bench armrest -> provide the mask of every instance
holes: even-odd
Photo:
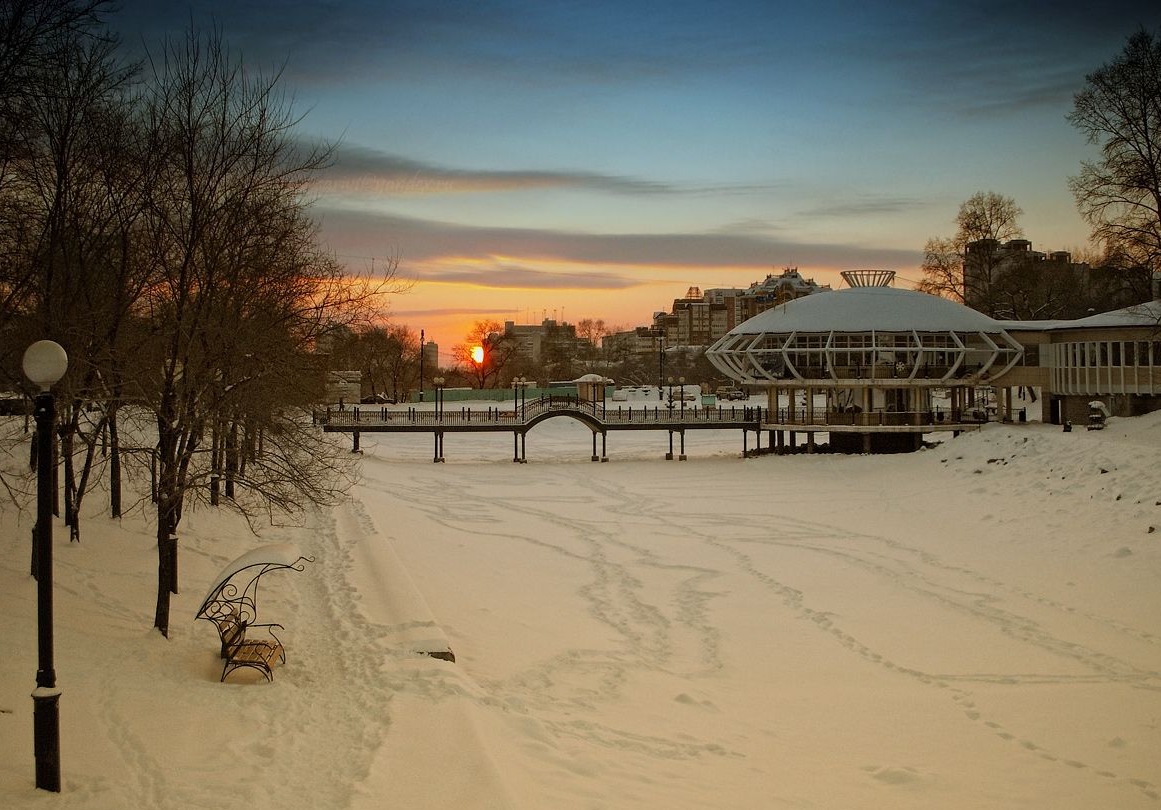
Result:
[[[255,628],[274,628],[285,629],[284,626],[279,623],[252,623],[246,625],[246,629]]]

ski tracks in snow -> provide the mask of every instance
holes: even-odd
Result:
[[[450,531],[511,540],[567,558],[585,573],[576,590],[592,618],[612,631],[616,644],[598,649],[572,648],[526,667],[502,680],[480,682],[494,701],[536,717],[553,736],[668,758],[739,754],[717,741],[635,734],[633,729],[595,720],[586,707],[615,705],[627,680],[648,672],[667,672],[691,679],[710,676],[723,667],[722,632],[712,617],[714,602],[737,576],[758,586],[781,608],[770,622],[797,618],[866,663],[945,694],[964,719],[1028,756],[1133,788],[1150,800],[1161,796],[1152,774],[1118,772],[1111,766],[1069,754],[1070,740],[1031,727],[1021,732],[1023,717],[993,698],[995,688],[1098,686],[1161,691],[1161,673],[1153,666],[1161,640],[1154,633],[1071,605],[963,564],[950,563],[915,542],[848,531],[825,521],[805,519],[722,492],[720,511],[674,508],[671,501],[651,499],[647,479],[631,489],[614,479],[547,466],[539,474],[562,476],[550,499],[497,494],[495,483],[477,490],[468,482],[458,483],[454,502],[435,476],[402,482],[396,495]],[[853,599],[834,592],[819,579],[798,582],[794,566],[780,566],[787,554],[820,570],[833,569],[919,611],[939,610],[975,634],[1005,640],[1002,668],[950,670],[925,665],[912,650],[922,650],[924,639],[914,639],[915,648],[901,647],[852,617]],[[1031,672],[1020,668],[1025,654],[1038,665]],[[691,541],[703,550],[690,554]]]
[[[981,724],[999,738],[1041,759],[1132,786],[1149,799],[1161,800],[1161,790],[1154,779],[1117,773],[1101,765],[1087,763],[1053,748],[1066,745],[1068,740],[1036,740],[1034,734],[1022,734],[998,713],[988,716],[978,704],[972,686],[1113,685],[1153,692],[1161,692],[1161,670],[1139,664],[1140,660],[1156,661],[1161,639],[1156,634],[1064,603],[962,565],[946,563],[931,552],[891,538],[848,532],[829,524],[776,514],[730,519],[728,532],[723,532],[720,520],[698,512],[674,512],[670,507],[650,509],[648,499],[635,501],[629,513],[651,525],[667,525],[698,536],[704,544],[733,559],[733,570],[762,584],[794,615],[811,623],[853,654],[885,670],[945,691],[968,719]],[[1045,652],[1062,663],[1059,670],[1083,670],[1075,674],[1063,671],[939,672],[894,660],[876,641],[846,627],[840,610],[827,607],[828,595],[781,580],[777,568],[759,561],[753,550],[773,548],[804,552],[865,572],[895,594],[904,594],[921,609],[936,606],[1016,641],[1020,645]],[[1116,638],[1116,653],[1073,639],[1083,635],[1077,625],[1086,623],[1100,627],[1103,639]],[[1118,652],[1126,646],[1134,648],[1132,660]],[[1117,736],[1108,743],[1114,748],[1124,743]]]
[[[602,748],[630,751],[665,759],[733,755],[716,741],[647,734],[626,726],[596,721],[594,707],[607,707],[622,699],[627,682],[640,672],[669,673],[696,678],[721,668],[719,631],[707,620],[707,604],[715,597],[710,585],[717,574],[712,569],[664,559],[626,536],[619,525],[619,515],[634,510],[634,495],[614,487],[585,493],[562,487],[549,498],[524,492],[516,480],[514,491],[497,499],[494,482],[482,489],[457,485],[452,499],[446,482],[437,475],[416,474],[392,481],[393,498],[426,516],[436,533],[471,536],[473,542],[506,541],[559,558],[577,571],[575,594],[593,622],[606,628],[605,641],[592,647],[565,643],[565,649],[527,665],[500,680],[470,673],[481,692],[474,699],[531,720],[552,739],[582,741]],[[656,574],[671,587],[659,601],[640,578]]]

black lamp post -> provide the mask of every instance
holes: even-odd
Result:
[[[424,402],[424,352],[425,332],[421,328],[419,362],[419,402]]]
[[[442,423],[443,399],[443,386],[445,381],[443,377],[436,377],[432,380],[435,387],[436,401],[436,420]]]
[[[36,788],[60,792],[60,766],[59,697],[54,666],[52,549],[53,473],[52,454],[55,429],[55,400],[50,388],[62,378],[67,369],[68,359],[64,349],[54,341],[40,340],[28,347],[23,356],[23,372],[39,389],[34,405],[37,449],[37,518],[35,530],[38,608],[38,668],[34,693],[34,744]]]
[[[679,379],[679,388],[680,394],[679,394],[681,402],[680,407],[681,412],[680,415],[681,419],[684,420],[685,401],[684,382],[684,378],[682,375]]]
[[[663,397],[662,392],[664,376],[664,344],[665,334],[664,330],[656,330],[659,338],[659,362],[658,391],[659,401]]]

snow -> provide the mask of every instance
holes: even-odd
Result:
[[[742,459],[739,431],[688,433],[686,462],[665,462],[665,432],[610,433],[607,464],[590,464],[590,432],[572,419],[551,419],[528,433],[528,464],[513,464],[506,434],[447,435],[444,464],[432,464],[431,436],[362,434],[361,480],[348,501],[254,538],[240,519],[208,508],[187,512],[180,533],[181,593],[174,597],[171,639],[151,631],[156,576],[155,533],[146,517],[88,518],[80,545],[55,529],[56,667],[60,699],[62,792],[55,797],[33,788],[32,699],[36,667],[36,585],[28,575],[31,514],[6,506],[0,514],[0,804],[6,808],[197,808],[254,803],[283,808],[878,808],[1153,808],[1161,792],[1161,413],[1068,433],[1040,423],[993,425],[915,454],[891,456],[793,455]],[[263,580],[261,614],[283,624],[287,658],[270,684],[243,670],[222,685],[215,629],[194,619],[197,598],[231,560],[264,543],[292,543],[316,562]],[[450,644],[456,663],[414,654],[426,644]],[[9,467],[27,459],[27,446],[16,446]]]
[[[1083,318],[1073,320],[1009,321],[999,321],[1000,325],[1006,329],[1021,330],[1039,330],[1094,329],[1155,327],[1161,320],[1161,300],[1155,299],[1118,310],[1096,314]]]
[[[1001,324],[988,316],[956,302],[908,289],[881,287],[858,287],[813,294],[788,301],[753,317],[731,330],[730,335],[771,333],[788,334],[798,332],[810,333],[876,331],[944,331],[997,333],[1003,331]]]
[[[295,545],[288,543],[269,543],[247,551],[225,567],[209,587],[202,602],[202,606],[213,597],[220,587],[238,572],[253,566],[287,567],[293,565],[302,558],[301,550]],[[246,583],[242,582],[240,587],[245,587]]]

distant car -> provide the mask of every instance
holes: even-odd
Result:
[[[726,399],[732,401],[748,399],[749,395],[746,391],[739,389],[734,389],[727,392],[725,396]]]

